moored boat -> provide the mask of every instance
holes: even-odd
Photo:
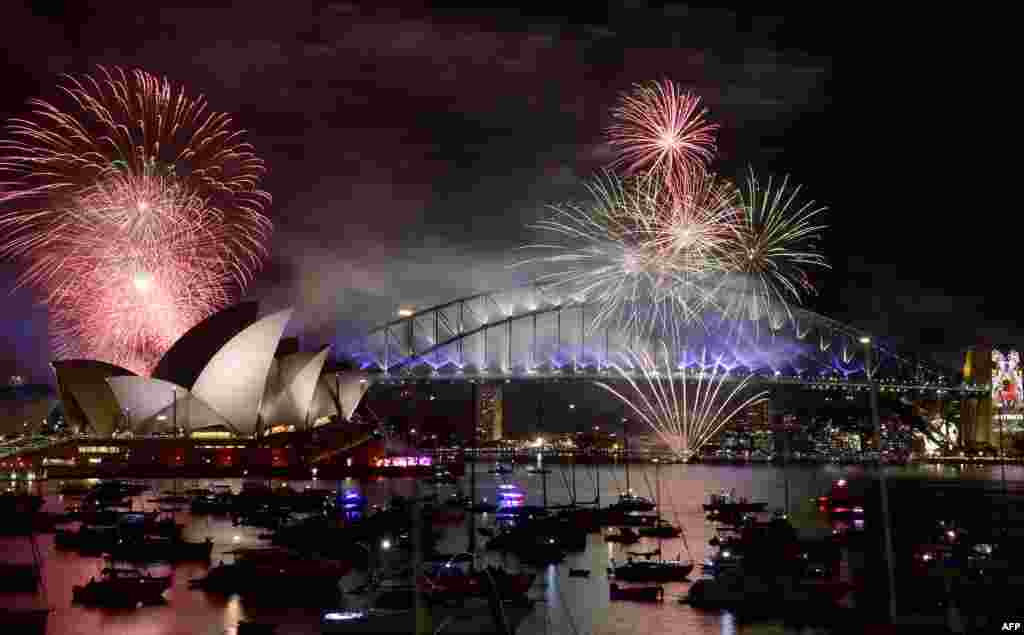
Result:
[[[607,508],[610,510],[624,512],[643,512],[655,510],[656,503],[645,497],[633,494],[632,491],[620,493],[618,500]]]
[[[191,580],[190,586],[216,593],[238,593],[242,594],[282,596],[282,589],[276,585],[268,585],[266,580],[277,578],[288,581],[288,597],[313,600],[337,594],[339,580],[352,569],[348,563],[321,559],[310,559],[289,551],[272,548],[236,551],[236,562],[229,564],[221,563],[211,568],[205,577]]]
[[[713,515],[731,516],[735,515],[759,513],[766,511],[767,507],[767,503],[750,501],[743,497],[737,497],[733,492],[725,492],[718,494],[711,494],[709,497],[709,502],[703,505],[704,511],[709,512]]]
[[[442,564],[431,567],[417,577],[417,587],[429,596],[438,599],[465,597],[483,597],[490,591],[492,581],[496,588],[498,596],[506,601],[525,596],[534,582],[536,575],[531,573],[510,573],[499,567],[489,567],[482,569],[468,571],[457,565],[456,561],[449,561]]]
[[[425,480],[427,483],[435,485],[446,485],[455,484],[457,481],[456,477],[448,470],[435,470],[433,474]]]
[[[202,542],[192,542],[160,536],[146,536],[137,540],[121,540],[108,552],[113,559],[131,562],[155,562],[160,561],[173,562],[196,561],[208,561],[212,555],[213,542],[209,538]]]
[[[642,536],[662,538],[672,538],[680,536],[683,533],[681,528],[659,518],[655,522],[654,526],[643,526],[638,529],[638,533]]]
[[[496,505],[485,500],[467,506],[466,510],[475,513],[494,513],[498,509]]]
[[[694,563],[680,560],[662,560],[654,561],[650,560],[638,561],[631,561],[626,564],[613,568],[613,574],[616,579],[628,582],[660,582],[685,581],[694,568]]]
[[[443,503],[448,506],[466,508],[472,503],[472,499],[468,496],[462,494],[452,493]]]
[[[73,586],[73,602],[83,604],[110,606],[136,606],[140,604],[160,603],[163,599],[163,594],[171,585],[171,576],[152,576],[137,569],[117,568],[107,568],[102,571],[99,579],[93,578],[87,584]]]
[[[61,483],[58,493],[62,496],[73,497],[83,496],[93,489],[91,486],[83,482],[67,482],[65,483]]]
[[[626,544],[634,544],[640,540],[640,536],[634,531],[628,528],[621,528],[616,532],[611,533],[605,536],[605,541]]]
[[[664,598],[664,589],[660,586],[646,586],[622,587],[615,583],[609,584],[610,600],[642,601],[649,602],[661,602]]]

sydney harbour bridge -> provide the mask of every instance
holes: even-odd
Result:
[[[403,311],[399,318],[372,329],[358,350],[349,351],[379,381],[515,380],[519,381],[565,379],[612,380],[631,370],[629,351],[654,345],[653,337],[639,338],[611,322],[594,327],[592,321],[599,308],[582,300],[556,297],[535,286],[468,296],[430,307]],[[757,323],[709,320],[690,326],[674,346],[676,370],[689,374],[717,370],[737,379],[749,376],[756,382],[864,388],[873,380],[895,391],[985,393],[989,387],[959,383],[956,371],[888,347],[884,339],[807,310],[793,308],[791,316]]]
[[[619,381],[640,375],[629,352],[642,348],[655,351],[655,337],[640,338],[614,323],[592,324],[600,307],[577,298],[562,298],[535,286],[473,295],[424,308],[402,310],[398,318],[371,330],[359,350],[349,352],[377,383],[466,382],[493,386],[508,382]],[[962,437],[988,440],[991,414],[990,385],[982,376],[971,377],[891,346],[886,339],[807,310],[796,308],[782,318],[757,322],[710,319],[687,327],[665,351],[672,357],[670,365],[681,379],[696,380],[703,376],[726,374],[725,381],[743,381],[777,395],[795,390],[865,392],[876,386],[884,402],[929,419],[942,415],[948,403],[961,400],[960,420]]]

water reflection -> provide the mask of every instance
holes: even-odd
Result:
[[[232,595],[228,598],[223,610],[223,624],[230,634],[236,628],[238,623],[246,618],[242,605],[240,596],[236,595]]]
[[[721,615],[721,629],[720,631],[721,635],[736,635],[736,630],[735,617],[731,612],[723,611]]]
[[[261,619],[290,624],[279,631],[299,635],[319,632],[319,611],[254,606],[243,598],[211,595],[187,588],[189,580],[206,574],[205,564],[176,565],[167,604],[133,611],[112,611],[71,606],[71,587],[97,575],[105,561],[54,549],[52,533],[35,538],[44,559],[45,603],[55,609],[50,624],[51,635],[221,635],[232,632],[240,619]],[[570,554],[563,563],[544,568],[532,595],[543,600],[519,629],[525,635],[545,633],[590,633],[596,635],[756,633],[784,631],[778,624],[742,624],[733,615],[698,611],[677,603],[676,598],[687,591],[688,583],[666,584],[666,600],[662,605],[610,602],[606,572],[611,558],[622,558],[624,549],[593,534],[584,552]],[[684,538],[662,540],[665,554],[685,552],[687,543],[695,560],[702,560],[714,535],[701,507],[707,492],[735,488],[738,495],[767,502],[770,508],[782,508],[788,483],[790,502],[795,516],[838,477],[854,478],[872,470],[855,466],[793,466],[784,471],[774,466],[674,465],[660,468],[662,513],[684,529]],[[233,526],[228,516],[194,516],[184,511],[175,513],[176,521],[185,524],[185,539],[199,542],[209,536],[214,542],[213,563],[233,560],[235,549],[268,545],[260,528]],[[294,490],[310,486],[356,492],[372,505],[384,505],[393,495],[414,496],[418,488],[412,479],[377,479],[368,481],[290,482]],[[578,498],[592,501],[599,481],[601,501],[607,505],[626,482],[623,466],[604,466],[598,476],[590,467],[576,469]],[[899,478],[999,479],[997,466],[926,466],[887,469]],[[570,503],[569,467],[551,464],[547,482],[549,504]],[[73,498],[59,496],[60,483],[17,483],[16,488],[46,495],[45,511],[60,512]],[[25,537],[0,538],[0,559],[10,562],[31,562],[31,550]],[[468,526],[446,526],[437,549],[451,554],[466,550],[469,543]],[[522,489],[530,506],[542,503],[541,477],[516,471],[506,480]],[[631,486],[640,494],[653,496],[654,467],[631,466]],[[475,498],[494,498],[499,483],[483,464],[478,469]],[[41,599],[35,595],[2,594],[1,606],[34,606]],[[515,571],[521,566],[512,558],[485,551],[482,564],[503,564]],[[420,493],[437,492],[443,500],[458,488],[421,485]],[[1024,466],[1007,466],[1009,480],[1024,480]],[[134,499],[138,509],[152,510],[151,493]],[[628,549],[650,551],[658,541],[646,538]],[[590,578],[568,578],[569,568],[590,569]],[[153,481],[155,491],[175,488],[173,481]],[[344,589],[359,585],[359,573],[341,583]],[[215,482],[201,480],[176,487],[208,487]],[[493,523],[493,516],[477,517],[478,528]],[[393,566],[401,565],[403,556],[392,548]],[[457,486],[465,492],[469,479],[464,477]],[[240,479],[229,483],[237,492],[242,488]],[[270,580],[267,584],[287,584],[281,580]]]

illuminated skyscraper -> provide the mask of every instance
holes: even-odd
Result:
[[[500,384],[486,383],[474,384],[474,410],[476,439],[478,443],[484,443],[499,440],[503,437],[503,423],[502,390]]]

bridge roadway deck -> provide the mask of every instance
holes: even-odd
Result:
[[[457,373],[382,373],[370,376],[373,383],[442,382],[549,382],[566,381],[615,383],[628,381],[624,376],[614,371],[594,372],[528,371],[524,373],[517,372]],[[869,390],[871,382],[844,379],[828,380],[780,376],[746,375],[728,374],[722,381],[736,383],[748,378],[751,385],[787,385],[807,387],[820,390],[836,389],[857,390]],[[967,394],[984,397],[990,393],[990,386],[963,385],[955,386],[932,383],[916,383],[894,380],[879,380],[878,385],[880,392],[906,392],[910,391]],[[686,373],[685,380],[689,382],[718,380],[721,375]],[[635,381],[646,380],[642,373],[633,373],[628,376]],[[681,372],[674,375],[676,380],[683,380],[685,375]]]

